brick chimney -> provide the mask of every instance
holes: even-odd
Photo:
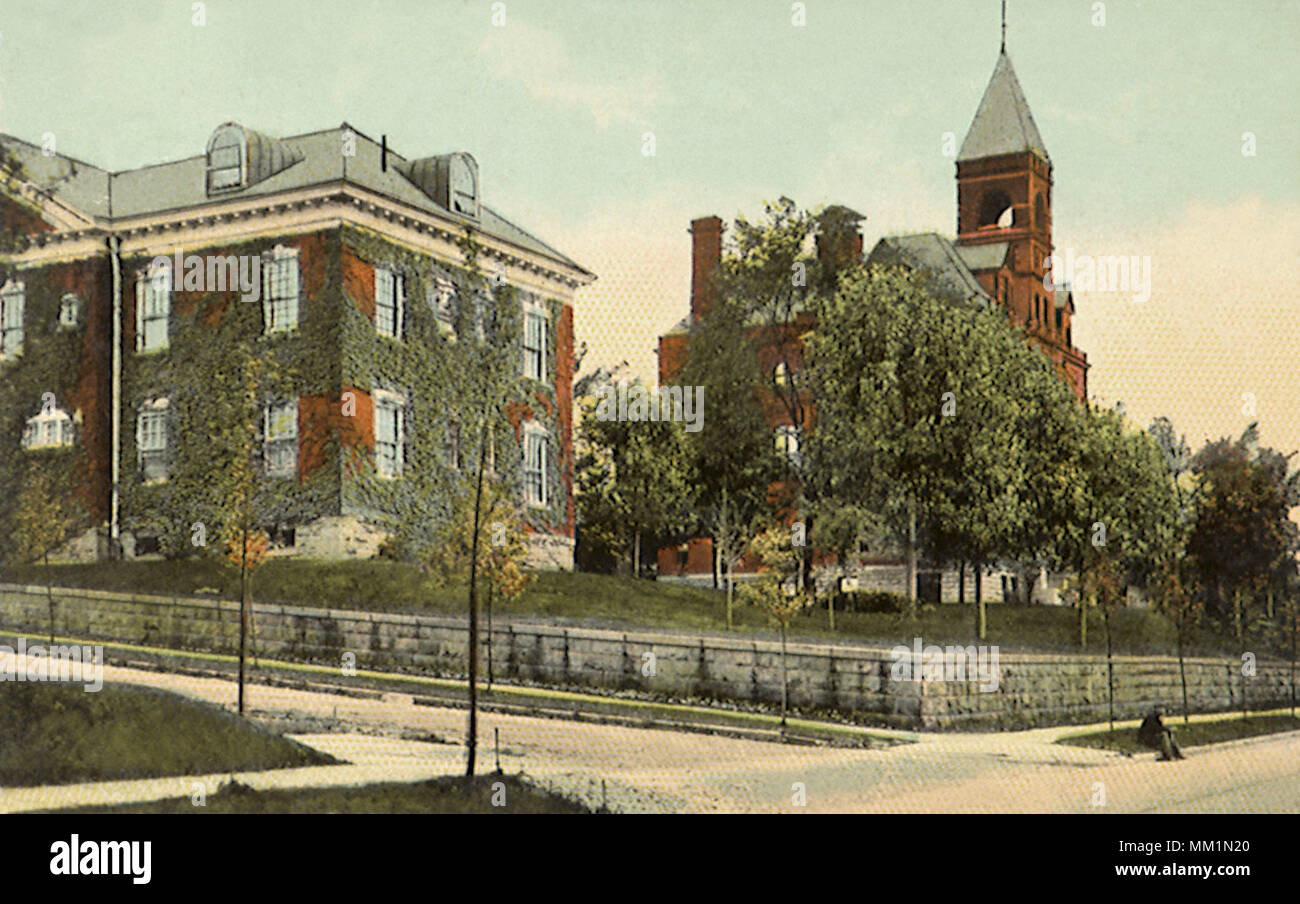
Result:
[[[837,268],[861,257],[863,250],[863,238],[858,224],[866,217],[842,205],[832,205],[821,214],[816,242],[817,257],[820,262]]]
[[[692,248],[691,321],[697,322],[706,315],[716,296],[716,289],[713,282],[721,257],[723,222],[717,215],[694,219],[691,224]]]

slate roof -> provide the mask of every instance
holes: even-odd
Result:
[[[1000,155],[1032,151],[1050,163],[1050,158],[1035,123],[1009,57],[1004,50],[999,56],[996,66],[958,155],[958,162]]]
[[[1005,263],[1009,246],[1008,242],[969,246],[956,246],[956,250],[968,268],[973,272],[992,269],[1000,269]]]
[[[930,271],[939,289],[961,300],[979,300],[989,304],[991,300],[963,258],[963,252],[976,249],[959,249],[952,240],[933,232],[914,235],[884,237],[880,240],[867,257],[868,263],[881,264],[899,264],[912,269]]]
[[[407,160],[389,148],[387,170],[381,168],[381,145],[344,122],[338,128],[279,139],[253,133],[259,141],[275,145],[288,165],[267,177],[239,189],[210,196],[206,188],[206,154],[114,173],[59,155],[43,157],[40,148],[7,135],[0,135],[0,144],[12,152],[39,186],[54,185],[54,196],[74,208],[105,221],[173,211],[225,201],[261,197],[316,185],[347,181],[401,203],[475,226],[479,230],[589,274],[584,267],[484,204],[477,221],[441,206],[399,172],[395,164]],[[341,152],[344,132],[355,134],[355,156],[345,157]],[[65,181],[57,182],[75,166],[77,175]]]

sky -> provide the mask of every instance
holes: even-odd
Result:
[[[151,0],[78,2],[6,0],[0,8],[0,130],[38,143],[50,132],[59,151],[115,171],[200,154],[214,127],[230,119],[277,137],[330,128],[346,121],[410,158],[467,149],[479,162],[484,202],[598,274],[575,302],[575,329],[590,349],[582,369],[627,361],[634,374],[654,378],[656,338],[689,312],[691,219],[761,215],[763,202],[787,195],[806,208],[838,202],[863,213],[867,248],[885,234],[955,230],[954,157],[993,70],[999,48],[1000,0],[398,0],[369,3],[358,0]],[[1300,2],[1179,0],[1009,0],[1007,47],[1054,166],[1053,240],[1061,253],[1150,257],[1152,296],[1139,304],[1130,293],[1077,292],[1074,339],[1090,358],[1089,394],[1109,404],[1120,400],[1138,425],[1164,413],[1196,445],[1260,421],[1263,441],[1287,452],[1300,449],[1300,99]]]

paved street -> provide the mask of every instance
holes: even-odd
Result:
[[[1300,732],[1190,751],[1187,761],[1161,764],[1149,754],[1132,757],[1052,744],[1053,739],[1081,727],[977,735],[893,733],[918,742],[873,750],[784,745],[735,738],[492,713],[480,714],[480,771],[493,769],[493,729],[500,729],[502,769],[525,772],[539,782],[597,806],[605,799],[611,808],[626,812],[973,812],[1167,813],[1300,812]],[[287,725],[303,741],[355,764],[348,767],[317,767],[239,777],[255,787],[302,787],[384,780],[413,781],[462,769],[465,711],[416,704],[408,697],[390,694],[379,700],[254,685],[249,690],[250,706],[259,717]],[[0,811],[191,794],[195,777],[65,787],[40,794],[34,789],[0,789]],[[235,703],[236,685],[225,679],[191,677],[107,666],[104,678],[176,690],[231,708]],[[226,776],[201,777],[210,792]],[[801,782],[805,804],[795,804]]]

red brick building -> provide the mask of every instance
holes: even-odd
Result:
[[[62,554],[80,558],[171,552],[191,534],[201,499],[204,436],[196,434],[205,399],[229,390],[224,375],[202,372],[203,352],[227,335],[242,336],[277,375],[264,392],[258,496],[266,528],[284,552],[318,556],[371,556],[402,519],[422,524],[445,514],[448,495],[466,472],[458,423],[464,371],[480,342],[517,341],[517,391],[492,434],[493,473],[519,490],[535,561],[571,568],[574,524],[572,426],[573,300],[594,275],[483,203],[477,163],[465,152],[409,159],[347,126],[280,139],[228,122],[215,130],[202,152],[184,160],[116,173],[0,135],[5,165],[0,197],[0,442],[6,443],[0,482],[18,488],[34,470],[46,470],[80,507],[82,529]],[[465,241],[477,246],[477,264],[519,323],[501,327],[499,306],[469,278]],[[11,516],[12,500],[0,500],[0,520]],[[255,294],[238,280],[256,280]]]
[[[1053,361],[1080,399],[1086,399],[1087,356],[1074,345],[1071,323],[1075,310],[1070,290],[1055,291],[1045,286],[1046,261],[1052,250],[1052,165],[1008,56],[1003,49],[957,157],[957,239],[934,233],[883,237],[865,258],[868,263],[898,264],[931,272],[939,289],[961,299],[975,299],[1002,307],[1010,321],[1023,327],[1030,340]],[[682,368],[691,329],[713,304],[711,278],[721,258],[723,223],[717,216],[695,219],[691,227],[693,253],[690,315],[659,339],[659,382],[669,383]],[[857,225],[865,217],[841,206],[826,222],[836,224],[836,232],[817,237],[817,254],[823,262],[863,259],[863,240]],[[658,562],[661,576],[701,579],[714,571],[712,542],[702,537],[675,549],[660,550]],[[802,365],[802,343],[773,335],[760,345],[763,372],[785,380]],[[898,559],[888,550],[862,555],[865,585],[904,592],[906,585]],[[816,423],[811,402],[804,424],[792,424],[781,405],[768,409],[777,448],[797,453],[800,435]],[[922,573],[920,595],[936,600],[956,597],[957,574]],[[1012,575],[986,575],[985,599],[1023,591],[1011,585]],[[799,333],[815,326],[806,314],[797,324]]]

